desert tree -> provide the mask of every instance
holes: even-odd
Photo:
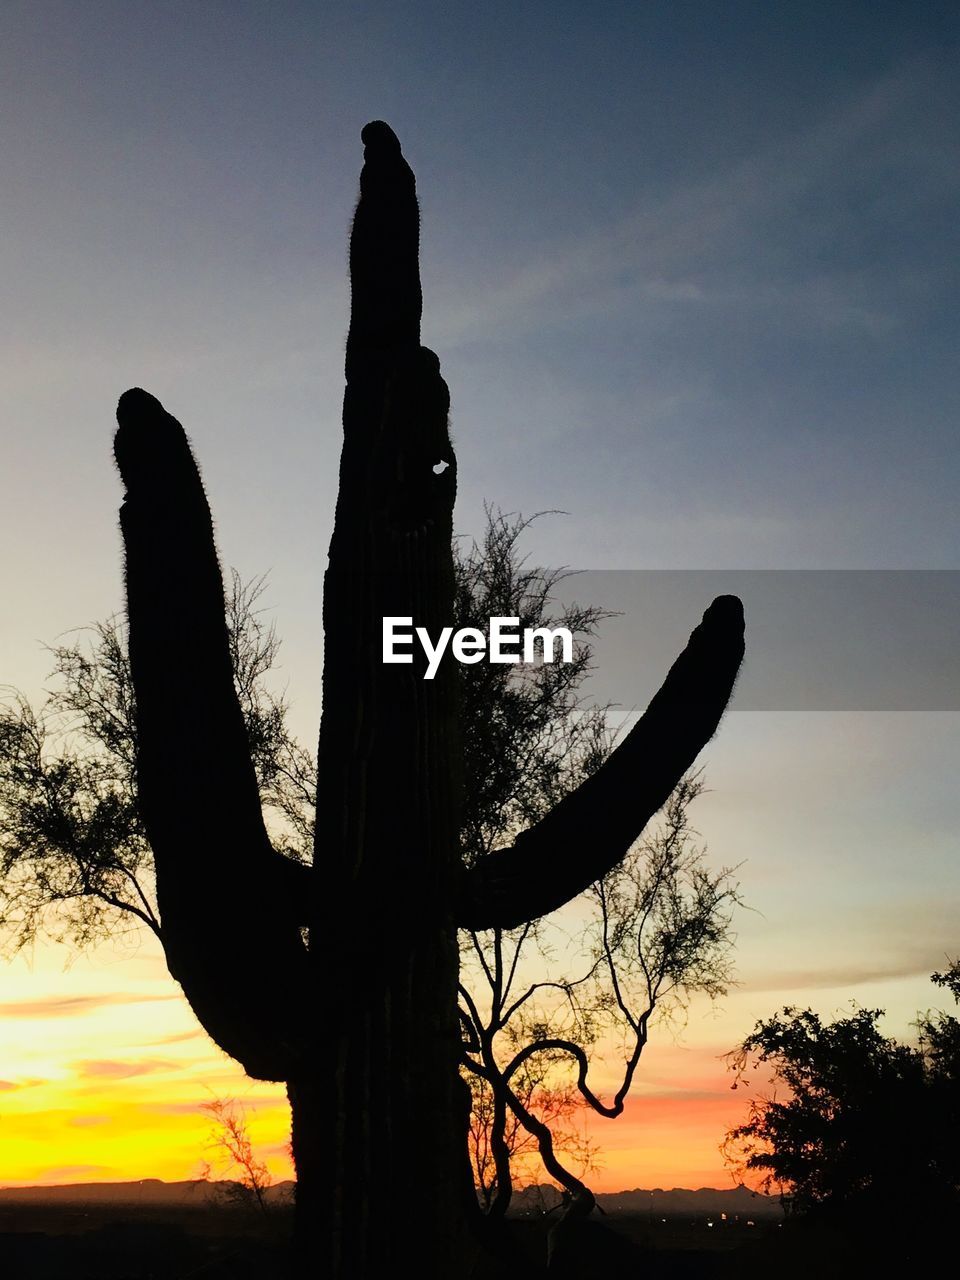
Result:
[[[266,1215],[270,1207],[266,1196],[275,1181],[266,1163],[257,1155],[250,1132],[246,1109],[237,1098],[215,1097],[202,1104],[200,1110],[212,1121],[207,1145],[216,1155],[224,1173],[234,1173],[236,1178],[221,1184],[227,1201],[243,1208],[254,1206],[261,1214]],[[213,1182],[213,1167],[211,1162],[204,1162],[200,1176],[203,1182]]]
[[[757,1178],[762,1189],[778,1191],[793,1213],[845,1225],[891,1230],[897,1221],[910,1231],[937,1232],[939,1224],[955,1219],[960,1181],[960,1023],[954,1014],[931,1010],[917,1015],[915,1041],[902,1041],[885,1035],[879,1024],[884,1010],[857,1007],[829,1023],[813,1010],[788,1007],[760,1022],[728,1058],[739,1088],[759,1075],[766,1084],[749,1098],[747,1119],[728,1133],[724,1146],[725,1157],[738,1176]],[[933,981],[956,996],[960,971],[955,961],[944,974],[933,974]]]
[[[704,789],[700,773],[685,776],[671,794],[660,817],[620,863],[572,904],[574,921],[552,918],[511,930],[470,931],[461,980],[461,1021],[464,1028],[464,1064],[483,1105],[484,1206],[491,1216],[503,1216],[510,1202],[516,1153],[534,1142],[547,1175],[565,1191],[571,1208],[563,1225],[592,1208],[593,1198],[573,1164],[587,1168],[589,1151],[571,1135],[565,1111],[575,1104],[606,1120],[621,1115],[655,1019],[682,1016],[694,995],[720,996],[731,979],[732,915],[740,896],[730,868],[711,870],[690,823],[689,807]],[[620,1056],[620,1083],[606,1099],[590,1085],[591,1060],[606,1040]]]
[[[582,1178],[593,1162],[593,1149],[574,1120],[583,1106],[608,1119],[621,1113],[654,1017],[676,1010],[696,992],[719,996],[729,980],[730,924],[738,890],[727,867],[712,874],[690,824],[689,807],[703,790],[702,777],[691,773],[679,781],[654,829],[571,906],[573,922],[555,914],[509,929],[461,930],[460,1018],[464,1034],[463,1066],[473,1097],[469,1147],[484,1210],[491,1217],[502,1217],[509,1205],[518,1167],[539,1151],[543,1168],[570,1196],[581,1213],[593,1204]],[[596,773],[615,747],[614,708],[588,702],[583,685],[593,663],[592,641],[606,611],[568,600],[578,583],[566,570],[529,565],[519,545],[529,522],[489,509],[482,539],[458,550],[456,560],[456,623],[489,634],[491,617],[510,617],[522,629],[568,629],[574,638],[572,660],[566,663],[480,664],[460,669],[465,782],[460,854],[466,867],[479,863],[542,819],[558,802]],[[621,1088],[604,1104],[587,1084],[589,1057],[603,1039],[625,1045]]]
[[[566,628],[573,637],[572,662],[465,665],[459,672],[464,783],[460,841],[462,865],[473,868],[543,816],[600,766],[613,747],[608,708],[586,703],[581,690],[592,660],[590,641],[606,613],[597,607],[558,603],[557,597],[567,571],[527,565],[519,544],[530,522],[489,508],[482,539],[458,546],[455,557],[455,614],[458,626],[470,626],[488,638],[491,617],[512,618],[518,630]],[[472,1099],[468,1138],[471,1166],[484,1212],[493,1219],[504,1215],[521,1167],[531,1170],[539,1143],[535,1134],[508,1105],[509,1095],[499,1077],[481,1063],[498,1034],[512,1039],[515,1051],[535,1031],[522,1004],[496,1029],[492,1024],[512,998],[522,959],[542,961],[549,948],[544,929],[532,921],[518,930],[460,931],[460,1017],[464,1038],[462,1063]],[[548,1054],[524,1062],[515,1076],[513,1093],[525,1113],[550,1132],[552,1148],[582,1175],[594,1165],[594,1148],[576,1119],[582,1099],[571,1083],[556,1079]],[[553,1009],[552,1022],[558,1031],[562,1023]],[[503,966],[509,951],[509,973]]]

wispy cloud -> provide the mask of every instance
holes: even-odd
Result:
[[[185,1042],[196,1039],[202,1039],[207,1038],[206,1034],[202,1029],[198,1028],[195,1030],[172,1034],[145,1043],[149,1046],[158,1046],[176,1044]]]
[[[193,1115],[201,1113],[203,1108],[211,1102],[210,1096],[192,1101],[185,1101],[153,1104],[146,1109],[153,1114],[168,1115]]]
[[[264,1156],[271,1156],[279,1158],[289,1158],[290,1154],[290,1142],[285,1142],[266,1146],[262,1148]]]
[[[726,1096],[726,1090],[721,1082],[721,1087],[710,1089],[659,1088],[639,1089],[633,1100],[637,1104],[649,1105],[655,1102],[694,1104],[712,1103]]]
[[[143,1060],[135,1062],[129,1062],[113,1060],[83,1060],[72,1064],[74,1070],[85,1079],[123,1079],[155,1073],[182,1070],[182,1064],[169,1060]]]
[[[183,1101],[153,1104],[144,1109],[155,1114],[180,1115],[197,1114],[203,1112],[210,1104],[213,1099],[211,1095],[191,1101]],[[250,1110],[259,1114],[268,1113],[275,1110],[286,1110],[289,1105],[286,1098],[282,1094],[278,1094],[275,1098],[265,1097],[258,1097],[255,1102],[250,1104]]]
[[[34,1000],[0,1003],[0,1018],[50,1018],[85,1014],[100,1008],[175,1000],[181,997],[172,993],[168,995],[111,993],[81,996],[50,996]]]
[[[0,1080],[0,1092],[6,1092],[25,1089],[38,1086],[47,1083],[46,1079],[38,1078],[28,1078],[18,1081]]]
[[[542,325],[547,315],[568,324],[573,316],[608,315],[612,309],[642,302],[759,310],[790,308],[791,323],[884,332],[897,324],[895,302],[868,271],[832,253],[852,235],[851,212],[837,195],[847,173],[853,183],[866,170],[886,173],[908,164],[918,186],[939,190],[956,187],[956,178],[924,130],[921,147],[918,121],[937,68],[918,62],[902,67],[843,105],[830,104],[820,118],[751,156],[733,158],[726,166],[650,198],[641,198],[634,210],[617,223],[543,248],[537,258],[473,295],[473,303],[450,297],[442,318],[445,345]],[[888,190],[887,200],[909,204],[916,190],[907,185]],[[796,211],[811,206],[800,235]],[[924,281],[914,274],[910,288],[924,287]],[[905,263],[903,273],[917,271]]]
[[[746,992],[775,992],[787,994],[792,991],[844,989],[879,983],[928,977],[931,971],[929,964],[911,958],[897,964],[833,964],[828,968],[811,968],[765,972],[760,978],[745,982],[740,989]]]

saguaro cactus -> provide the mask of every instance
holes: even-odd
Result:
[[[305,1273],[354,1280],[384,1277],[405,1261],[421,1276],[459,1277],[468,1249],[472,1196],[465,1151],[466,1101],[458,1075],[456,928],[517,925],[561,905],[616,864],[715,731],[743,655],[743,610],[732,596],[714,600],[641,720],[600,771],[513,845],[467,872],[458,861],[457,678],[449,657],[431,682],[420,667],[381,663],[381,618],[409,615],[433,634],[453,620],[452,514],[457,469],[447,432],[448,395],[435,354],[420,345],[419,219],[414,178],[388,125],[377,121],[364,128],[365,158],[350,248],[352,291],[339,497],[324,589],[325,644],[316,851],[313,869],[301,869],[274,853],[267,836],[231,673],[221,579],[206,498],[183,429],[152,396],[136,388],[120,397],[115,452],[126,490],[120,518],[125,544],[131,664],[137,699],[139,800],[156,861],[158,897],[168,964],[208,1032],[255,1077],[287,1082],[292,1109],[298,1228]]]

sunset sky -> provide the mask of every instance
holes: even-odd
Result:
[[[480,533],[484,500],[523,514],[553,510],[528,531],[531,562],[588,569],[576,591],[622,609],[598,649],[597,697],[618,701],[629,724],[715,591],[743,590],[748,644],[743,682],[704,761],[709,790],[692,815],[715,864],[736,865],[746,907],[737,917],[739,987],[716,1006],[695,1002],[683,1033],[654,1035],[625,1116],[593,1128],[605,1154],[596,1187],[727,1185],[718,1145],[745,1108],[721,1059],[761,1018],[789,1002],[829,1015],[859,1004],[888,1009],[888,1032],[908,1036],[912,1017],[941,998],[926,978],[960,952],[958,589],[955,573],[920,581],[914,570],[958,571],[957,308],[960,85],[956,5],[881,0],[810,3],[434,3],[7,0],[0,8],[0,251],[4,281],[1,680],[39,700],[51,664],[42,644],[121,608],[120,484],[110,456],[114,406],[126,386],[147,387],[185,424],[200,459],[224,564],[270,579],[265,600],[284,640],[280,673],[298,736],[313,742],[319,721],[321,580],[336,495],[343,347],[348,319],[347,242],[367,119],[390,121],[417,176],[422,215],[423,332],[451,387],[460,533]],[[200,1030],[152,944],[126,939],[82,957],[45,942],[0,968],[0,1184],[194,1176],[208,1152],[202,1103],[220,1095],[247,1101],[253,1135],[277,1175],[289,1174],[283,1088],[249,1083]],[[671,613],[637,570],[685,570]],[[788,588],[796,610],[787,626],[776,593]],[[795,570],[861,571],[827,581]]]

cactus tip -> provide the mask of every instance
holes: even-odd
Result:
[[[381,120],[375,120],[366,124],[361,132],[361,140],[368,152],[376,150],[400,152],[400,143],[392,128],[385,122]]]
[[[709,621],[743,626],[744,621],[743,604],[739,597],[731,594],[716,597],[706,611],[703,621]]]
[[[114,455],[122,477],[128,489],[145,475],[169,464],[171,456],[181,453],[186,444],[182,427],[164,408],[160,400],[141,388],[137,387],[126,390],[120,397],[116,414],[118,426],[114,438]]]
[[[136,387],[127,390],[121,395],[117,406],[116,415],[119,426],[124,427],[146,417],[155,417],[165,413],[162,405],[158,399],[142,388]]]

